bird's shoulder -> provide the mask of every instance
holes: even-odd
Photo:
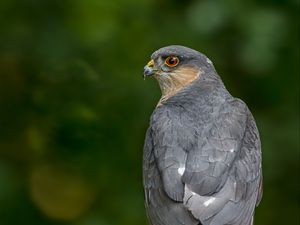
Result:
[[[219,117],[225,118],[229,117],[234,120],[240,117],[250,116],[252,119],[252,114],[247,106],[241,99],[230,96],[222,97],[218,96],[212,97],[211,96],[207,98],[195,98],[186,102],[175,101],[173,100],[159,106],[154,110],[150,119],[150,126],[157,126],[162,127],[163,124],[179,124],[184,125],[193,124],[198,127],[202,124],[207,123],[205,124],[212,123]]]
[[[162,121],[163,120],[172,120],[173,116],[178,116],[180,113],[178,107],[170,105],[160,105],[156,107],[151,116],[150,121],[150,125],[153,124],[155,124]]]

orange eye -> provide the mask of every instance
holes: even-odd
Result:
[[[165,64],[170,67],[176,67],[174,66],[178,65],[179,61],[178,57],[172,56],[170,56],[165,60]]]

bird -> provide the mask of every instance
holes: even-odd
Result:
[[[246,104],[241,100],[232,96],[227,90],[210,59],[200,52],[184,46],[176,45],[170,45],[159,49],[151,55],[151,59],[144,68],[143,78],[153,77],[157,80],[161,90],[161,97],[151,116],[149,126],[146,132],[143,154],[143,183],[147,216],[151,225],[254,225],[254,212],[262,197],[262,167],[261,144],[258,130],[254,118]]]

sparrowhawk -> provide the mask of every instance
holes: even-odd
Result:
[[[144,68],[144,77],[153,75],[158,81],[162,94],[161,98],[151,117],[145,140],[143,162],[143,180],[145,195],[145,205],[151,225],[253,225],[254,208],[259,204],[262,194],[261,148],[259,134],[253,116],[244,102],[234,97],[228,92],[210,60],[206,56],[195,50],[181,46],[169,46],[160,49],[153,53],[150,61]]]

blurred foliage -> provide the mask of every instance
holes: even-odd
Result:
[[[116,0],[112,1],[86,0],[21,0],[0,0],[0,225],[11,225],[15,224],[38,225],[68,224],[77,225],[138,225],[147,224],[143,203],[141,168],[143,141],[149,118],[159,98],[159,88],[154,80],[142,81],[142,69],[153,51],[162,46],[173,44],[185,45],[201,51],[210,57],[232,94],[243,99],[252,110],[261,133],[263,152],[264,184],[264,196],[261,204],[256,211],[256,225],[299,224],[299,26],[299,0],[227,0],[182,1],[178,0]]]

